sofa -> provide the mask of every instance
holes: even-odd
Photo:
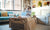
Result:
[[[3,22],[3,21],[9,21],[9,18],[15,17],[13,15],[16,15],[17,18],[20,15],[17,13],[16,14],[13,14],[13,11],[6,11],[7,14],[6,16],[3,16],[1,15],[2,14],[1,12],[3,11],[0,11],[0,22]],[[26,16],[26,12],[21,12],[21,16],[23,17],[23,16]],[[17,15],[16,14],[17,14]]]
[[[0,22],[10,21],[9,20],[9,18],[11,18],[9,15],[9,14],[13,14],[13,12],[6,11],[7,15],[5,15],[3,14],[2,16],[2,11],[0,11]],[[4,11],[3,13],[5,13]]]

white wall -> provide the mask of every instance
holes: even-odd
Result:
[[[46,7],[34,8],[33,7],[32,12],[35,12],[35,14],[40,20],[41,18],[41,22],[42,21],[47,24],[48,24],[48,19],[47,19],[49,15],[48,15],[50,12],[50,6],[46,6]]]

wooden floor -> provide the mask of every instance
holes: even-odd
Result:
[[[37,24],[36,29],[37,30],[50,30],[50,26],[43,25]],[[9,28],[9,24],[4,24],[6,25],[0,25],[0,30],[11,30],[11,28]]]
[[[50,30],[49,28],[50,28],[49,26],[37,24],[36,29],[37,30]]]

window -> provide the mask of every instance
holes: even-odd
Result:
[[[14,0],[14,10],[21,10],[21,0]]]
[[[1,1],[2,5],[1,3],[2,7],[2,10],[4,10],[5,4],[4,0],[1,0],[2,2]]]
[[[2,8],[0,7],[1,9],[6,10],[22,10],[22,3],[21,2],[23,1],[19,0],[0,0],[0,6],[1,6],[2,3]],[[1,1],[2,1],[2,2],[1,3]]]

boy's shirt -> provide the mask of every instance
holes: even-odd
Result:
[[[27,16],[31,15],[31,11],[25,10],[27,11],[25,11]],[[28,14],[30,15],[27,15]]]

